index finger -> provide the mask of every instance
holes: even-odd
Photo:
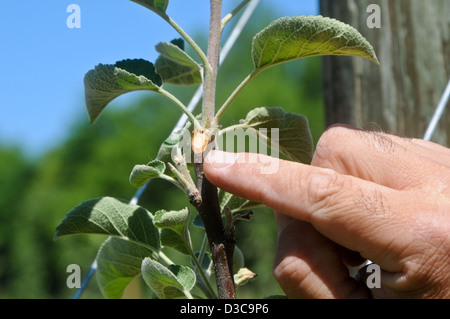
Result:
[[[360,252],[365,258],[372,258],[374,254],[381,254],[387,245],[392,248],[395,243],[395,237],[406,228],[400,215],[390,213],[402,207],[399,203],[400,192],[377,184],[346,175],[342,175],[332,170],[315,167],[259,155],[260,161],[249,161],[249,154],[233,154],[216,151],[211,151],[204,164],[204,172],[209,181],[226,191],[247,199],[260,202],[273,209],[297,219],[311,223],[322,234],[337,243],[349,249]],[[263,174],[266,165],[277,165],[279,169],[270,174]],[[374,235],[379,237],[374,240]]]

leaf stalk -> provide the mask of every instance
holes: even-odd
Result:
[[[190,121],[194,126],[195,128],[199,128],[203,127],[201,125],[196,118],[181,101],[172,94],[169,92],[160,87],[158,90],[158,94],[159,93],[166,97],[176,104],[181,110],[181,111],[187,115]]]
[[[216,114],[212,124],[217,126],[220,120],[226,111],[237,97],[243,90],[256,76],[259,72],[259,70],[255,70],[242,81],[235,90],[229,97]]]
[[[222,32],[228,23],[231,20],[250,2],[253,0],[243,0],[240,4],[222,19],[221,26]]]
[[[207,72],[211,70],[211,66],[209,62],[207,57],[204,52],[192,38],[174,21],[171,17],[164,13],[160,13],[159,16],[162,18],[172,26],[180,35],[193,49],[199,57],[201,60],[204,66],[205,71]]]

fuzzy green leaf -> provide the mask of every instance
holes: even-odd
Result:
[[[155,64],[157,72],[163,79],[164,83],[169,83],[177,85],[187,85],[202,84],[202,67],[194,61],[191,57],[184,52],[184,41],[181,39],[176,39],[170,43],[164,42],[160,43],[156,46],[156,50],[162,55],[157,60]]]
[[[153,220],[153,216],[145,209],[139,206],[131,204],[127,201],[108,197],[104,197],[85,201],[73,209],[68,213],[59,226],[57,226],[54,238],[56,239],[62,236],[78,234],[100,234],[118,237],[137,243],[155,251],[160,251],[159,231],[155,226]]]
[[[153,64],[143,59],[136,59],[134,60],[125,60],[117,62],[115,65],[106,65],[100,64],[96,66],[94,70],[89,71],[84,78],[86,107],[88,112],[91,123],[95,123],[98,118],[107,105],[113,100],[123,94],[134,91],[145,90],[158,92],[162,82],[161,77],[155,72],[155,68]]]
[[[168,228],[172,229],[182,235],[184,230],[185,229],[190,217],[190,212],[188,208],[186,208],[178,211],[169,211],[161,210],[155,213],[154,223],[157,227],[162,228]]]
[[[163,143],[160,148],[158,152],[157,159],[165,163],[172,162],[172,153],[175,153],[178,145],[182,139],[183,138],[182,134],[178,133],[171,133],[171,134]]]
[[[260,138],[273,148],[278,143],[272,143],[272,129],[279,129],[278,144],[278,150],[291,160],[306,164],[310,164],[313,153],[313,142],[307,118],[298,114],[285,112],[282,108],[276,107],[260,107],[249,112],[245,120],[242,120],[240,125],[235,126],[247,129],[251,129]]]
[[[160,53],[162,57],[164,57],[180,65],[190,67],[196,67],[194,66],[200,67],[190,56],[185,53],[184,48],[184,40],[182,38],[173,40],[169,43],[167,42],[163,42],[159,43],[156,47],[156,51]]]
[[[145,185],[150,179],[161,177],[164,173],[166,168],[165,163],[158,160],[154,160],[146,165],[136,165],[133,169],[129,179],[131,184],[136,187],[141,187]]]
[[[149,287],[153,290],[158,297],[162,299],[170,299],[179,296],[176,291],[190,291],[194,286],[196,281],[196,277],[194,272],[191,268],[177,265],[173,265],[166,267],[158,262],[146,257],[142,263],[141,270],[145,281]]]
[[[263,206],[261,205],[263,204],[256,202],[247,200],[242,198],[226,192],[220,189],[219,190],[219,198],[221,210],[222,212],[226,206],[227,207],[231,210],[232,213],[237,213],[246,210],[248,210]]]
[[[121,298],[128,284],[137,276],[141,274],[141,265],[144,258],[151,256],[152,251],[144,247],[120,238],[110,237],[101,245],[96,257],[97,265],[97,280],[100,289],[104,297],[111,299],[117,299]]]
[[[130,0],[145,7],[159,14],[165,13],[169,3],[169,0]]]
[[[184,237],[177,232],[172,229],[168,228],[164,228],[160,230],[160,235],[161,245],[164,247],[169,247],[176,250],[181,253],[185,255],[190,255],[190,251],[188,247],[188,244]]]
[[[281,18],[275,21],[255,36],[253,40],[253,45],[252,52],[255,71],[259,71],[277,64],[311,56],[330,55],[334,55],[357,56],[370,59],[379,65],[378,60],[372,46],[356,29],[335,19],[325,18],[321,16],[300,16],[298,17],[289,17]]]
[[[164,246],[173,248],[184,254],[188,255],[190,252],[188,245],[189,245],[190,239],[189,231],[187,225],[189,221],[190,217],[190,212],[188,208],[178,211],[168,211],[162,210],[155,213],[155,217],[154,221],[156,226],[163,229],[160,231],[161,243]]]

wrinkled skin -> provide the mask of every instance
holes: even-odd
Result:
[[[289,298],[450,298],[450,150],[437,144],[415,139],[407,139],[382,133],[368,132],[343,126],[333,126],[325,132],[318,143],[311,166],[260,156],[257,163],[249,161],[249,154],[227,154],[225,160],[221,151],[212,151],[206,159],[204,170],[206,177],[215,185],[229,192],[248,199],[261,202],[275,211],[279,230],[278,245],[274,266],[274,276]],[[358,279],[350,277],[347,266],[359,265],[369,260],[381,267],[381,288],[369,289],[365,280],[370,273],[361,268]],[[262,174],[262,169],[270,164],[277,165],[278,170],[272,174]]]

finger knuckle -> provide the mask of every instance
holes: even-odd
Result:
[[[312,165],[325,167],[328,166],[327,164],[331,163],[342,154],[342,150],[340,149],[343,140],[347,140],[348,132],[343,127],[337,126],[333,126],[323,133],[318,142],[316,148]]]
[[[300,284],[307,278],[310,271],[309,267],[304,267],[307,265],[299,259],[292,256],[287,256],[278,263],[273,267],[273,275],[276,280],[282,287],[292,285],[295,281],[295,283]]]
[[[304,189],[307,189],[307,194],[308,202],[312,204],[313,211],[319,211],[324,209],[331,210],[336,202],[336,197],[343,188],[345,183],[343,176],[334,171],[330,169],[320,169],[310,174],[310,175],[307,179],[309,185]]]

